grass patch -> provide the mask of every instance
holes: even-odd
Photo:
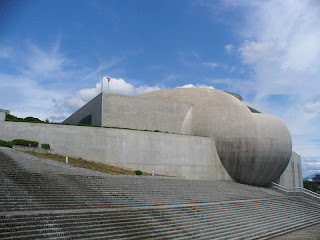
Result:
[[[180,133],[176,133],[165,131],[156,130],[142,129],[138,129],[122,127],[105,126],[101,126],[84,124],[77,124],[65,123],[55,122],[51,122],[47,119],[48,120],[43,121],[37,118],[31,117],[21,118],[8,114],[6,114],[6,116],[5,121],[16,122],[22,122],[35,123],[39,123],[59,125],[81,126],[91,127],[106,128],[116,129],[125,130],[144,131],[160,133],[167,133],[181,135],[189,135],[187,134]],[[206,136],[205,136],[203,137],[208,137]]]
[[[86,168],[92,170],[110,174],[119,175],[136,175],[135,171],[113,166],[107,164],[90,161],[79,158],[78,159],[76,158],[68,157],[69,166],[70,165],[77,167]],[[41,158],[49,159],[60,162],[65,163],[66,156],[65,156],[58,154],[46,153],[42,153],[30,151],[21,151],[28,154]],[[142,172],[142,175],[149,176],[151,176],[151,173],[148,173]],[[156,175],[159,176],[161,175]]]

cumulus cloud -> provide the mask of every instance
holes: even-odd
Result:
[[[112,78],[104,77],[103,80],[103,92],[107,92],[115,94],[134,95],[141,94],[147,92],[154,91],[162,89],[157,86],[150,86],[144,85],[135,87],[130,83],[121,78]],[[81,107],[96,96],[101,92],[101,82],[97,82],[95,88],[88,88],[82,89],[76,92],[74,97],[69,97],[65,98],[64,107],[68,108],[72,110],[75,110]]]

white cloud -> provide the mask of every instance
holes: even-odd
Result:
[[[320,156],[316,156],[318,157],[304,157],[302,162],[303,177],[306,177],[315,173],[320,173]]]
[[[162,89],[157,86],[150,86],[144,85],[135,87],[130,83],[121,78],[110,78],[109,85],[108,89],[108,78],[104,76],[103,81],[103,92],[109,92],[114,94],[133,95],[141,94],[147,92],[154,91]],[[96,96],[101,92],[101,82],[97,82],[95,88],[88,88],[82,89],[76,92],[74,97],[66,97],[63,105],[67,108],[72,110],[76,110],[81,107]]]
[[[160,86],[150,86],[144,85],[135,87],[130,83],[121,78],[110,78],[109,87],[109,92],[115,94],[134,95],[141,94],[147,92],[161,90]],[[63,107],[69,109],[73,111],[78,109],[84,105],[93,98],[101,92],[101,82],[97,82],[95,88],[87,88],[77,91],[73,97],[68,97],[64,99]],[[208,86],[204,84],[195,84],[197,85],[189,84],[184,85],[178,88],[203,88],[214,89],[214,86]],[[108,81],[107,77],[103,77],[103,91],[108,93]]]
[[[208,86],[204,84],[197,84],[195,85],[191,84],[187,84],[180,87],[176,87],[179,88],[201,88],[216,89],[212,86]]]
[[[95,69],[84,67],[61,52],[60,47],[60,39],[48,47],[38,46],[31,42],[25,44],[20,46],[19,50],[6,46],[0,46],[0,60],[14,63],[11,70],[4,70],[0,75],[0,97],[1,107],[12,111],[11,113],[20,117],[34,116],[43,119],[50,117],[51,120],[63,119],[97,95],[101,90],[101,84],[98,82],[94,88],[84,88],[83,85],[87,85],[93,79],[98,79],[101,70],[100,66]],[[115,92],[125,94],[131,94],[136,90],[132,85],[119,78],[120,79],[112,79],[110,83],[110,92]],[[118,68],[120,63],[125,59],[124,55],[120,56],[109,56],[107,61],[104,62],[104,69],[109,72],[113,72],[114,68]],[[150,90],[142,85],[137,91],[141,92]],[[104,78],[104,90],[107,91],[107,80]],[[78,91],[72,96],[76,89],[82,89]]]
[[[318,169],[319,171],[319,159],[315,158],[320,155],[319,146],[319,142],[314,142],[309,139],[319,138],[320,126],[319,121],[315,117],[315,113],[319,113],[320,107],[319,99],[315,97],[319,94],[320,88],[319,80],[320,72],[320,47],[319,43],[320,35],[320,8],[311,1],[269,1],[262,3],[256,7],[256,11],[250,16],[249,21],[256,19],[258,24],[249,24],[247,30],[252,32],[251,41],[245,41],[239,49],[244,62],[252,65],[255,72],[256,86],[258,94],[257,102],[266,102],[266,99],[274,94],[283,94],[287,95],[287,104],[282,107],[283,101],[278,102],[279,106],[274,106],[274,102],[267,103],[267,109],[284,119],[291,132],[293,140],[293,149],[303,156],[304,172],[310,173]],[[313,162],[304,162],[305,156],[312,157]],[[257,28],[261,29],[254,33]]]
[[[21,117],[33,116],[44,120],[51,115],[54,115],[57,111],[55,102],[52,100],[56,98],[60,99],[65,96],[66,92],[62,90],[56,91],[53,89],[45,88],[40,85],[34,80],[24,76],[20,76],[5,74],[0,74],[0,80],[1,86],[0,91],[2,107],[0,108],[4,108],[10,110],[12,114]],[[64,113],[64,109],[59,109],[61,115]]]
[[[252,103],[283,119],[289,128],[293,139],[293,149],[304,157],[313,157],[320,156],[319,149],[319,141],[311,141],[310,139],[319,139],[320,125],[319,117],[320,105],[319,95],[320,89],[319,79],[320,73],[320,6],[317,1],[307,0],[303,1],[287,0],[252,1],[248,0],[240,1],[229,0],[212,2],[205,0],[203,6],[208,8],[211,13],[224,17],[226,12],[234,12],[243,17],[237,23],[235,33],[242,39],[237,51],[246,67],[253,71],[248,74],[248,79],[245,83],[242,79],[233,79],[224,81],[224,84],[230,84],[236,93],[239,88],[241,96],[245,92],[252,96]],[[304,171],[308,171],[312,166],[307,164]]]
[[[245,41],[238,50],[241,54],[243,58],[244,63],[256,63],[260,61],[264,61],[268,58],[274,56],[273,54],[275,50],[275,46],[273,43],[267,42],[255,42]]]
[[[226,49],[227,54],[231,54],[231,53],[234,48],[235,47],[231,44],[229,44],[225,46],[225,51]]]
[[[320,113],[320,96],[316,96],[313,100],[308,102],[304,105],[304,109],[309,112],[312,113]]]
[[[65,100],[64,105],[65,107],[70,109],[72,110],[76,110],[80,108],[88,102],[89,101],[85,101],[80,97],[66,97]]]
[[[33,77],[33,78],[40,77],[51,78],[53,75],[56,79],[62,77],[67,73],[65,69],[68,65],[68,60],[59,50],[59,44],[51,48],[45,49],[39,47],[29,42],[29,46],[27,52],[23,54],[24,59],[23,64],[21,69],[22,73],[26,76]]]
[[[109,84],[109,92],[112,93],[116,93],[128,95],[131,95],[135,93],[135,89],[133,85],[125,81],[124,79],[120,78],[111,78]],[[108,91],[108,81],[106,77],[103,80],[103,91]],[[99,83],[95,86],[101,89],[101,83]]]

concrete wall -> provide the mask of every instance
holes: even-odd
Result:
[[[65,120],[64,123],[78,124],[80,120],[92,114],[92,125],[114,127],[148,130],[156,130],[173,133],[181,133],[184,120],[191,106],[190,104],[175,103],[173,102],[157,100],[148,100],[131,96],[116,94],[103,93],[99,95],[92,100]]]
[[[115,94],[109,94],[103,93],[102,114],[102,126],[120,127],[125,128],[155,130],[165,131],[175,133],[181,133],[182,125],[186,115],[191,107],[191,105],[184,104],[166,101],[143,99],[130,96]]]
[[[148,172],[155,171],[156,173],[193,179],[228,180],[232,180],[222,165],[215,149],[215,145],[211,138],[171,134],[126,130],[76,126],[45,124],[26,123],[10,122],[0,122],[0,139],[5,140],[11,140],[17,138],[32,140],[36,140],[40,143],[49,143],[54,151],[61,154],[114,165],[135,170],[137,169]]]
[[[5,120],[6,116],[6,113],[4,112],[0,112],[0,122],[6,121]]]
[[[302,169],[301,164],[301,158],[297,153],[293,152],[289,163],[287,167],[283,173],[278,180],[277,183],[290,189],[297,187],[303,187]]]
[[[96,115],[101,117],[101,125],[105,126],[138,129],[159,130],[164,132],[183,133],[191,136],[210,137],[215,144],[214,149],[218,154],[220,160],[230,176],[237,181],[248,184],[263,186],[275,181],[279,178],[288,165],[292,151],[291,134],[282,120],[268,114],[252,113],[246,105],[236,97],[225,92],[218,90],[196,88],[192,89],[178,88],[150,92],[135,96],[102,93],[66,120],[65,122],[75,119],[77,123],[92,112],[101,111]]]
[[[70,116],[65,120],[63,122],[65,123],[78,124],[80,121],[81,120],[91,114],[92,124],[90,125],[101,126],[101,119],[102,99],[102,94],[100,94],[97,96],[85,105]]]
[[[0,112],[4,112],[6,114],[10,114],[10,111],[5,109],[0,109]]]
[[[184,88],[179,88],[175,89],[169,89],[145,93],[137,96],[150,101],[155,100],[167,101],[176,103],[191,104],[192,108],[185,119],[183,126],[183,132],[189,135],[196,136],[209,136],[215,142],[217,151],[220,159],[225,168],[233,179],[246,184],[263,186],[277,180],[285,169],[290,159],[292,149],[291,136],[285,124],[278,118],[267,114],[253,113],[248,109],[247,105],[235,97],[227,93],[217,90],[196,88],[192,89]]]

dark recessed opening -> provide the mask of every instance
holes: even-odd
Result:
[[[79,124],[92,125],[92,115],[91,114],[89,115],[88,116],[84,118],[79,121]]]

